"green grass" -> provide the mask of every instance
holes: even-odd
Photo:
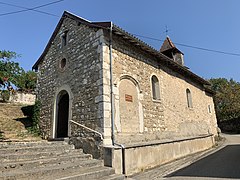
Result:
[[[0,132],[0,140],[3,140],[4,138],[3,134],[4,133]]]

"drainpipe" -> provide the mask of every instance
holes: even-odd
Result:
[[[121,147],[122,151],[122,173],[125,174],[125,148],[123,144],[119,144],[115,142],[114,127],[115,122],[114,119],[115,114],[114,113],[114,104],[113,87],[113,79],[112,56],[112,33],[113,25],[111,21],[110,29],[110,33],[109,46],[109,51],[110,67],[110,86],[111,102],[111,136],[113,148],[116,145]]]
[[[109,47],[109,52],[110,68],[110,91],[111,101],[110,99],[111,103],[111,133],[112,145],[114,146],[115,139],[114,132],[114,123],[115,125],[114,118],[114,104],[113,89],[113,79],[112,64],[112,32],[113,26],[111,21],[110,24],[111,22],[110,27],[110,32]]]
[[[122,151],[122,174],[125,174],[125,146],[123,144],[119,144],[115,142],[115,145],[117,145],[121,147]]]

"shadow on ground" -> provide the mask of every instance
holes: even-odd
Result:
[[[34,111],[34,106],[32,105],[28,106],[25,106],[21,108],[21,109],[23,113],[26,117],[22,118],[20,118],[14,119],[17,121],[21,122],[25,127],[26,128],[32,127],[33,126],[33,122],[32,118]]]
[[[26,128],[32,127],[33,123],[31,119],[32,118],[27,117],[25,118],[18,118],[14,120],[21,122],[25,127]]]
[[[165,177],[173,177],[177,176],[190,177],[202,177],[223,178],[227,178],[240,179],[240,145],[229,145],[224,148],[211,155],[208,156],[190,165],[167,176]]]

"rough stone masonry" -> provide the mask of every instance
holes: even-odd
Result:
[[[183,58],[181,53],[168,38],[168,49],[166,54],[159,52],[115,25],[111,28],[111,22],[91,22],[65,11],[42,55],[33,66],[38,72],[37,98],[42,102],[40,126],[45,139],[69,138],[86,152],[91,153],[97,158],[102,157],[102,152],[105,147],[112,147],[112,158],[116,157],[114,144],[121,144],[130,148],[128,149],[148,146],[157,142],[160,147],[163,142],[177,148],[173,143],[177,141],[180,145],[185,143],[187,147],[194,147],[195,141],[204,144],[183,153],[191,153],[211,147],[214,143],[213,137],[217,135],[217,125],[212,96],[213,92],[206,87],[210,83],[193,73],[183,65],[183,61],[175,60],[174,57]],[[139,167],[135,163],[136,168],[132,172],[145,168],[152,167],[151,162],[145,167]],[[112,166],[118,167],[117,162],[112,159]],[[112,62],[112,75],[110,71],[110,58]],[[113,143],[112,135],[113,129],[115,138]],[[111,88],[113,95],[113,101],[111,101]],[[176,53],[168,57],[169,52]],[[100,137],[99,133],[103,134],[103,141]],[[98,133],[92,131],[82,126],[90,128]],[[67,111],[61,114],[60,109]],[[134,157],[139,158],[136,153]],[[167,159],[172,160],[173,156]],[[203,143],[198,138],[203,139]]]

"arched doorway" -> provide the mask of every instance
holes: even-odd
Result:
[[[58,138],[68,137],[69,115],[69,93],[68,95],[67,91],[64,90],[60,92],[58,96],[57,111],[56,131],[55,137]]]

